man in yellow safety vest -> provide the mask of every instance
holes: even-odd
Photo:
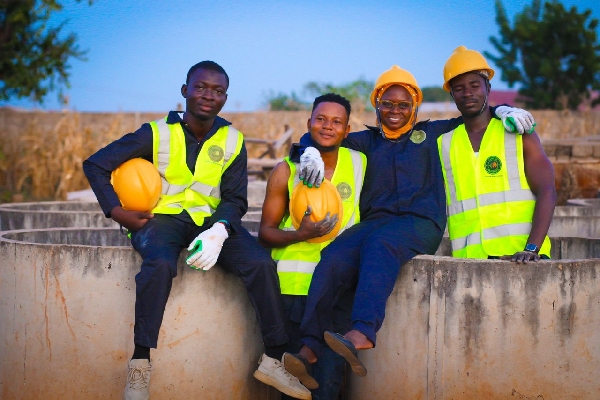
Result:
[[[272,256],[276,260],[284,306],[284,315],[290,342],[287,352],[297,353],[300,348],[300,325],[313,272],[320,259],[321,250],[333,240],[334,236],[315,242],[311,239],[324,237],[338,224],[340,233],[360,221],[359,202],[366,166],[366,156],[362,153],[339,146],[350,130],[349,119],[351,108],[349,101],[340,95],[329,93],[316,98],[307,125],[314,146],[311,150],[319,152],[324,164],[325,178],[332,182],[341,198],[343,207],[340,215],[330,215],[319,221],[310,220],[311,208],[307,208],[298,228],[294,228],[290,208],[295,199],[292,195],[294,189],[300,182],[298,164],[293,162],[287,157],[275,167],[268,180],[259,233],[259,239],[264,246],[272,248]],[[320,362],[313,371],[314,380],[305,384],[312,392],[314,400],[337,398],[342,385],[346,362],[344,358],[326,348]],[[352,308],[353,290],[348,290],[338,301],[332,322],[336,331],[344,333],[350,329],[350,315]]]
[[[202,61],[189,69],[181,94],[186,100],[186,112],[171,111],[166,117],[144,124],[137,130],[111,143],[88,158],[82,166],[105,215],[131,231],[131,244],[143,259],[140,270],[136,277],[136,294],[133,356],[129,362],[128,377],[124,396],[125,400],[147,400],[150,395],[150,349],[156,347],[166,305],[177,270],[177,261],[182,250],[187,247],[190,253],[186,261],[192,268],[207,271],[216,264],[241,277],[257,315],[265,350],[260,360],[257,379],[297,398],[310,400],[310,391],[284,369],[281,361],[288,342],[275,264],[269,254],[241,224],[241,219],[247,210],[247,155],[242,133],[218,115],[227,100],[229,77],[221,66],[212,61]],[[144,212],[124,209],[110,181],[112,172],[127,160],[140,157],[153,163],[162,178],[162,193],[155,207]]]
[[[460,46],[449,57],[444,68],[444,89],[450,93],[463,118],[463,124],[438,138],[438,146],[445,184],[448,212],[448,230],[454,257],[467,258],[496,258],[509,259],[520,264],[550,257],[550,241],[547,235],[556,202],[553,166],[543,150],[539,137],[534,131],[524,135],[516,135],[507,132],[501,121],[494,119],[487,104],[491,87],[490,82],[495,72],[479,52]]]

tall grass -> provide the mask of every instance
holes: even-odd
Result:
[[[60,113],[20,112],[6,108],[0,108],[0,203],[15,200],[64,200],[68,192],[90,188],[81,168],[82,162],[93,153],[119,137],[138,128],[141,123],[161,117],[161,114],[149,113],[110,114],[65,112]],[[275,139],[283,133],[285,124],[294,129],[293,141],[297,141],[306,130],[306,122],[310,115],[308,111],[288,112],[225,113],[221,115],[247,136],[252,137]],[[537,131],[543,139],[571,139],[600,134],[600,112],[571,112],[537,111],[533,113],[537,123]],[[351,120],[352,130],[362,130],[365,124],[374,124],[374,113],[353,113]],[[421,113],[420,119],[442,119],[458,116],[456,112]],[[256,157],[263,149],[260,145],[248,144],[249,157]],[[284,156],[283,149],[278,156]]]

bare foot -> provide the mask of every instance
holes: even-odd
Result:
[[[344,335],[344,338],[349,341],[354,345],[357,350],[362,350],[374,348],[373,344],[364,334],[357,330],[352,330]]]
[[[315,354],[308,346],[304,345],[303,345],[298,354],[305,358],[310,364],[312,364],[316,363],[317,359],[317,358]]]

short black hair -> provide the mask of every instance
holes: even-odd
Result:
[[[343,106],[346,110],[348,119],[349,119],[351,112],[351,105],[349,101],[341,95],[334,93],[326,93],[326,94],[316,97],[313,103],[311,114],[317,106],[321,103],[326,102],[330,102],[339,104]]]
[[[207,60],[206,61],[202,61],[192,66],[189,70],[187,74],[186,81],[186,85],[189,84],[190,77],[196,70],[201,69],[211,70],[215,72],[223,74],[226,79],[228,87],[229,85],[229,78],[226,72],[220,65],[213,61]]]

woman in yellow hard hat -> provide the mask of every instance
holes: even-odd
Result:
[[[360,202],[361,222],[338,236],[324,251],[312,279],[301,329],[303,347],[298,354],[285,354],[284,359],[285,367],[302,381],[310,378],[308,364],[316,362],[322,351],[324,339],[333,350],[345,357],[355,373],[364,376],[367,371],[357,357],[357,350],[369,349],[376,345],[376,334],[384,320],[386,301],[392,291],[401,266],[418,254],[434,254],[441,241],[446,223],[446,202],[444,184],[438,153],[437,138],[442,134],[450,131],[461,123],[461,118],[442,121],[417,122],[418,109],[423,100],[422,93],[413,74],[395,65],[378,77],[370,98],[376,110],[377,126],[369,126],[363,131],[350,133],[342,145],[364,153],[368,160]],[[352,317],[352,329],[343,335],[327,331],[332,317],[333,305],[338,296],[356,282],[357,286]],[[312,168],[311,160],[304,158],[302,177],[320,176]],[[312,146],[308,133],[301,140],[300,146]],[[305,183],[319,185],[318,178]]]

